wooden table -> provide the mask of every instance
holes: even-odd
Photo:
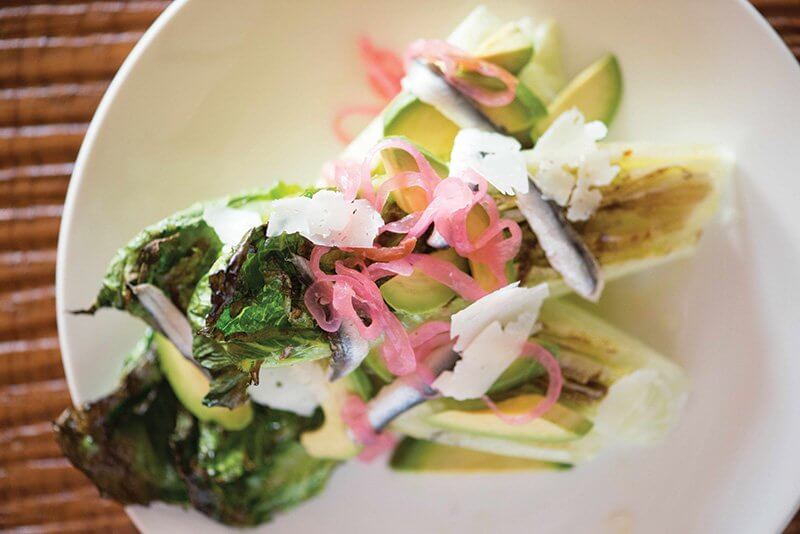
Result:
[[[22,0],[0,0],[0,529],[19,529],[28,532],[53,532],[136,531],[119,505],[100,498],[92,485],[62,457],[51,433],[51,422],[70,402],[62,368],[56,330],[54,291],[55,252],[62,206],[75,158],[90,119],[112,76],[143,32],[170,2],[163,0],[98,1],[54,0],[44,3]],[[756,5],[781,34],[796,56],[800,57],[800,0],[757,0]],[[800,533],[800,515],[785,532]]]

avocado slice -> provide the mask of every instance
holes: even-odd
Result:
[[[417,172],[419,168],[414,159],[409,153],[400,149],[391,148],[381,151],[381,159],[384,168],[389,176],[402,172],[408,171]],[[428,202],[425,192],[419,187],[400,188],[392,192],[393,197],[399,207],[408,213],[424,210]],[[446,178],[448,174],[448,166],[423,147],[417,146],[420,152],[431,165],[433,169],[440,178]],[[401,136],[394,137],[410,141],[410,140]]]
[[[500,66],[512,74],[518,74],[533,57],[534,49],[532,41],[520,28],[517,24],[512,22],[503,26],[493,33],[482,42],[475,51],[475,56]]]
[[[435,107],[423,102],[410,93],[403,92],[398,95],[387,107],[383,114],[384,136],[404,136],[417,145],[426,149],[439,159],[445,161],[449,159],[455,137],[459,131],[459,127],[440,112]]]
[[[426,313],[437,309],[448,303],[456,295],[453,290],[419,271],[415,270],[408,276],[396,275],[379,287],[384,299],[393,309],[415,314]],[[458,255],[453,249],[445,249],[430,253],[435,257],[452,263],[462,270],[466,270],[466,260]]]
[[[336,381],[329,383],[329,394],[321,405],[324,416],[324,423],[315,430],[306,432],[301,435],[300,441],[308,454],[317,458],[345,460],[355,457],[360,451],[360,447],[353,441],[349,434],[348,428],[341,416],[341,410],[348,395],[353,394],[359,395],[362,399],[367,400],[371,393],[371,384],[361,369],[356,369],[348,375]]]
[[[586,434],[592,427],[592,422],[582,415],[559,404],[555,405],[543,416],[528,423],[517,425],[507,423],[498,418],[491,410],[485,408],[469,410],[476,405],[468,402],[462,405],[465,409],[446,409],[427,416],[427,422],[434,426],[447,430],[499,438],[525,441],[548,442],[562,442],[575,440]],[[523,415],[544,398],[540,395],[524,394],[497,403],[498,408],[509,415]]]
[[[394,451],[390,463],[391,468],[397,471],[417,472],[421,471],[463,473],[533,470],[563,470],[571,468],[570,464],[550,462],[500,455],[458,447],[440,444],[430,441],[411,438],[404,438]]]
[[[530,129],[548,115],[548,111],[544,104],[521,82],[517,87],[515,99],[509,104],[504,106],[492,107],[476,103],[482,114],[500,129],[518,139],[523,146],[527,148],[532,146],[532,141]]]
[[[473,100],[473,105],[492,123],[503,132],[518,139],[523,146],[527,148],[532,147],[532,140],[530,131],[533,126],[547,117],[548,111],[545,105],[531,91],[524,83],[518,83],[514,100],[505,106],[488,106]],[[502,91],[506,86],[498,79],[472,71],[461,71],[457,75],[463,82],[492,91]]]
[[[202,402],[209,390],[210,384],[208,379],[198,367],[184,357],[176,347],[165,337],[156,332],[155,337],[155,346],[161,369],[179,401],[191,413],[201,421],[214,421],[227,430],[240,430],[246,427],[251,421],[253,417],[252,405],[248,402],[234,409],[223,407],[206,407]]]
[[[540,136],[559,115],[573,107],[577,107],[588,121],[600,120],[609,126],[617,111],[621,98],[623,87],[622,73],[615,55],[609,54],[597,60],[574,78],[556,97],[549,105],[547,117],[537,123],[533,134],[534,138]]]

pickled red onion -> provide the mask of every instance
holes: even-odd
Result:
[[[378,48],[368,37],[362,36],[358,41],[360,56],[366,67],[368,83],[385,104],[401,91],[401,80],[404,75],[403,62],[399,56],[387,49]],[[334,117],[333,126],[334,133],[338,140],[344,144],[350,143],[353,139],[344,129],[344,121],[352,115],[365,115],[374,116],[381,112],[382,106],[365,106],[348,106],[339,110]]]
[[[345,129],[344,123],[350,117],[359,115],[372,117],[378,114],[382,110],[382,106],[354,105],[352,106],[345,106],[338,110],[334,117],[332,127],[337,140],[343,144],[348,144],[353,140],[354,136],[348,133]]]
[[[449,83],[455,86],[463,93],[477,102],[490,107],[497,107],[510,104],[515,99],[518,82],[517,78],[501,67],[485,60],[473,57],[466,52],[444,41],[438,40],[425,40],[421,39],[413,42],[408,46],[404,55],[404,59],[407,69],[410,62],[417,58],[436,63]],[[463,72],[476,72],[484,76],[497,79],[504,84],[505,88],[500,91],[479,87],[458,76]]]
[[[467,300],[474,301],[488,294],[473,278],[459,269],[452,263],[439,259],[430,255],[420,254],[412,254],[409,259],[414,268],[417,269],[431,278],[445,285]]]
[[[403,62],[399,56],[389,50],[376,47],[369,37],[363,35],[358,41],[360,54],[367,70],[368,80],[373,89],[386,101],[390,100],[401,91],[401,80],[404,74]]]
[[[322,256],[330,250],[326,247],[316,247],[311,251],[310,268],[315,280],[305,292],[304,301],[308,310],[323,330],[330,332],[337,331],[344,319],[351,320],[362,337],[369,341],[374,340],[383,335],[384,341],[381,351],[387,367],[393,374],[400,376],[413,372],[416,366],[416,360],[406,332],[402,324],[387,306],[378,288],[365,267],[359,270],[348,267],[341,261],[336,262],[334,268],[335,274],[327,274],[319,267]]]
[[[413,267],[406,257],[401,259],[385,262],[378,262],[370,264],[366,270],[372,280],[377,280],[384,277],[394,275],[410,276],[413,271]]]
[[[324,181],[340,190],[343,194],[346,200],[350,202],[356,199],[359,195],[375,205],[375,192],[369,174],[363,174],[361,164],[356,162],[345,160],[334,160],[323,165],[322,174]]]
[[[376,431],[369,422],[367,408],[363,400],[355,394],[351,394],[346,398],[341,410],[341,418],[350,430],[355,441],[364,446],[359,456],[359,460],[370,462],[387,451],[392,449],[396,441],[391,434],[384,432],[380,433]]]
[[[525,424],[542,416],[558,401],[563,385],[563,378],[559,364],[552,354],[539,344],[529,341],[524,346],[521,355],[533,358],[543,366],[548,374],[548,385],[545,397],[532,408],[528,413],[521,415],[509,415],[505,413],[486,395],[483,399],[496,416],[508,424],[518,425]]]

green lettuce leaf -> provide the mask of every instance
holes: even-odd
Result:
[[[174,427],[178,402],[161,373],[155,353],[148,339],[129,357],[125,375],[117,389],[109,395],[82,408],[70,408],[64,411],[55,423],[56,438],[67,458],[90,478],[103,494],[125,504],[146,504],[154,500],[170,502],[184,502],[187,498],[186,489],[174,466],[168,438]]]
[[[201,280],[190,303],[188,316],[197,333],[194,342],[194,358],[211,373],[211,388],[204,402],[208,405],[235,407],[247,398],[246,387],[256,381],[261,365],[277,366],[329,357],[332,350],[326,333],[320,330],[306,309],[302,299],[307,285],[291,260],[293,254],[308,254],[310,243],[297,234],[266,237],[266,225],[252,231],[229,257],[216,263],[209,275]]]
[[[270,202],[277,199],[301,194],[305,191],[301,186],[280,182],[269,190],[256,190],[217,200],[196,204],[146,228],[117,253],[110,263],[95,303],[86,311],[92,313],[102,307],[111,307],[124,310],[144,320],[151,326],[156,326],[148,313],[139,303],[129,288],[134,285],[148,283],[160,288],[180,310],[185,312],[197,285],[223,252],[223,245],[213,228],[204,221],[203,215],[206,208],[215,205],[224,205],[231,208],[253,210],[263,215],[268,212]]]
[[[325,485],[337,462],[310,457],[296,440],[299,433],[319,425],[321,417],[311,419],[301,418],[291,414],[257,406],[253,423],[242,431],[226,431],[217,425],[200,422],[186,412],[180,413],[172,444],[176,455],[177,467],[186,483],[192,505],[205,514],[227,524],[244,526],[258,524],[268,520],[278,511],[287,509],[317,494]]]
[[[222,244],[212,227],[203,220],[203,206],[199,204],[175,214],[145,229],[115,255],[108,268],[100,291],[93,306],[87,311],[91,313],[104,306],[125,310],[155,327],[149,315],[134,296],[129,286],[145,283],[153,284],[162,290],[180,310],[185,311],[198,281],[214,262],[222,249]]]
[[[216,423],[199,421],[182,407],[161,372],[150,335],[129,358],[120,386],[108,396],[81,408],[70,408],[61,415],[55,425],[57,439],[67,458],[93,481],[103,495],[125,504],[147,504],[154,501],[189,504],[218,521],[235,526],[256,525],[270,519],[277,512],[295,505],[322,490],[337,462],[310,457],[298,441],[301,432],[319,427],[323,418],[320,411],[310,418],[255,405],[253,422],[241,431],[226,431]]]

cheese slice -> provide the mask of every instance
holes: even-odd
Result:
[[[526,153],[528,169],[534,170],[533,179],[545,196],[562,206],[568,207],[567,218],[572,221],[587,220],[600,204],[601,196],[599,191],[595,188],[610,184],[619,172],[619,166],[610,164],[615,153],[607,148],[598,146],[597,142],[607,135],[607,127],[600,121],[585,122],[583,115],[575,107],[561,114],[538,140],[533,149]]]
[[[259,384],[249,386],[248,393],[253,402],[276,409],[290,411],[303,416],[311,416],[317,407],[327,398],[328,392],[327,383],[324,372],[320,365],[315,362],[306,362],[283,367],[262,367],[259,371]]]
[[[445,371],[433,382],[433,386],[445,396],[461,400],[480,397],[485,393],[508,366],[518,357],[530,335],[534,332],[540,307],[548,293],[547,284],[541,284],[532,288],[523,288],[515,283],[487,295],[453,316],[451,320],[451,337],[456,338],[455,349],[462,355],[452,371]]]
[[[273,202],[267,230],[267,236],[275,236],[285,233],[299,233],[316,244],[326,246],[351,247],[371,247],[384,222],[381,216],[367,200],[357,199],[349,203],[341,192],[324,190],[316,192],[312,198],[300,197],[281,199]]]
[[[507,195],[514,195],[516,191],[527,193],[529,189],[529,185],[525,155],[521,151],[521,144],[514,138],[493,132],[469,128],[460,130],[455,139],[450,161],[450,174],[454,176],[463,176],[465,171],[470,169],[478,173],[500,192]]]

